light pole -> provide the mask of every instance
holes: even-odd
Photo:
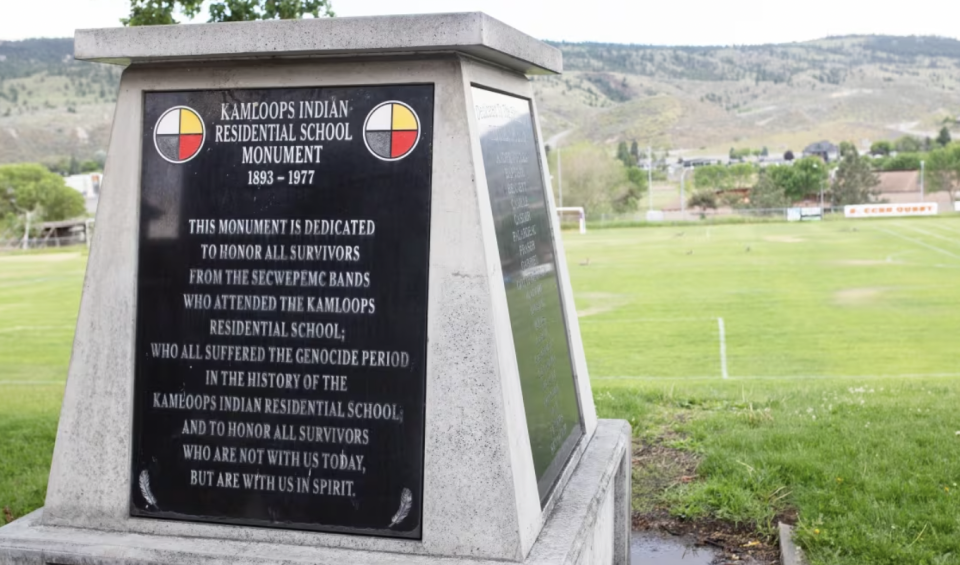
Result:
[[[653,211],[652,190],[652,170],[653,166],[652,157],[652,149],[650,145],[648,145],[648,204],[649,202],[648,210]]]

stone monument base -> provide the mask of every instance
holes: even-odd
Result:
[[[0,565],[127,565],[135,563],[253,565],[282,563],[319,565],[366,564],[424,565],[438,563],[467,563],[503,565],[503,561],[480,560],[378,552],[201,538],[190,538],[48,526],[42,526],[42,508],[0,529]],[[629,563],[629,550],[631,434],[629,423],[619,420],[600,420],[595,434],[524,563],[559,565]],[[128,518],[148,522],[153,520],[142,518]]]

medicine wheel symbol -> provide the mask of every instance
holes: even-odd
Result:
[[[203,122],[198,113],[191,108],[184,106],[177,106],[167,110],[158,120],[154,132],[154,140],[157,151],[167,161],[173,163],[183,163],[189,161],[197,155],[205,140],[205,130]]]
[[[378,158],[385,161],[397,161],[411,153],[418,143],[420,135],[420,121],[414,110],[404,103],[397,101],[388,101],[380,104],[369,113],[364,124],[364,141],[369,151]]]

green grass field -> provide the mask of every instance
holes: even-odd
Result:
[[[0,255],[0,510],[4,516],[20,516],[42,504],[56,431],[56,426],[70,355],[86,259],[86,250],[64,253],[52,253]]]
[[[793,224],[701,225],[564,232],[564,238],[598,410],[602,416],[630,419],[637,437],[651,439],[669,433],[671,446],[696,453],[701,459],[697,481],[672,486],[635,504],[658,504],[681,516],[713,516],[770,528],[777,513],[792,508],[799,513],[798,537],[814,564],[960,564],[960,364],[956,358],[960,339],[960,216],[939,218]],[[75,255],[0,256],[0,504],[17,517],[42,504],[86,257]],[[719,320],[724,319],[727,377],[723,379]]]
[[[673,436],[671,445],[700,454],[699,481],[677,485],[636,505],[661,504],[679,516],[715,516],[772,530],[775,515],[792,507],[799,511],[798,537],[815,564],[960,563],[960,464],[960,380],[957,345],[960,340],[960,217],[928,219],[649,228],[595,231],[582,236],[570,232],[564,236],[597,406],[602,417],[629,418],[639,437]],[[719,319],[724,321],[728,376],[723,379]]]

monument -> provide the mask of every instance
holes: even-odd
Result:
[[[77,31],[76,58],[124,65],[97,220],[44,508],[0,529],[0,564],[259,563],[629,563],[630,425],[596,417],[528,75],[561,72],[560,52],[485,15],[477,13],[168,26]]]

